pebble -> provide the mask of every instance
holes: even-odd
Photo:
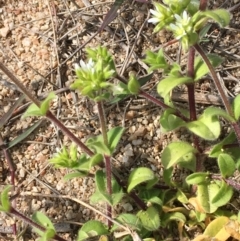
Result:
[[[4,27],[0,29],[0,35],[5,38],[6,38],[8,34],[10,31],[9,27]]]
[[[133,140],[132,143],[135,147],[136,146],[141,145],[143,141],[141,140],[143,139],[136,139],[138,140]]]
[[[131,204],[129,203],[125,203],[121,205],[123,206],[122,207],[126,210],[125,211],[129,212],[133,210],[133,208]]]
[[[24,169],[22,167],[19,171],[19,177],[24,178],[25,177],[25,173],[26,173]]]

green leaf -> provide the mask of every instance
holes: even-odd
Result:
[[[204,233],[203,234],[208,236],[211,237],[215,237],[225,225],[229,222],[229,218],[227,217],[221,216],[223,217],[217,217],[215,220],[211,221],[204,231]]]
[[[111,155],[111,152],[108,147],[104,144],[103,139],[101,134],[100,136],[96,137],[90,138],[87,140],[86,145],[96,153],[99,153],[103,155],[105,154],[106,155]]]
[[[88,172],[75,172],[67,174],[63,177],[64,181],[68,181],[74,178],[80,177],[84,177],[88,175]]]
[[[182,77],[181,74],[181,66],[177,63],[173,63],[170,68],[169,73],[168,72],[169,77],[178,78]]]
[[[139,93],[140,87],[141,87],[139,82],[138,81],[138,80],[134,74],[131,74],[129,78],[128,85],[128,89],[132,95],[133,93],[134,95]]]
[[[226,111],[216,107],[209,107],[205,109],[204,114],[204,115],[209,116],[220,116],[227,120],[227,121],[231,122],[235,122],[235,119],[226,112]]]
[[[137,213],[137,218],[138,216],[141,222],[143,227],[148,230],[150,231],[154,231],[158,229],[160,226],[160,220],[159,213],[158,209],[153,206],[151,206],[145,211],[142,210]]]
[[[69,151],[63,146],[61,151],[58,153],[54,155],[54,157],[49,160],[49,163],[53,164],[55,168],[68,168],[75,169],[80,167],[78,166],[82,166],[86,165],[84,171],[88,170],[88,164],[84,164],[87,162],[88,163],[89,158],[85,157],[87,156],[83,154],[77,159],[71,159]]]
[[[113,206],[119,203],[124,195],[121,188],[114,178],[112,178],[112,195],[109,195],[107,188],[106,176],[104,172],[102,170],[98,170],[95,175],[96,186],[97,188],[96,192],[91,196],[91,203],[95,203],[100,201],[104,201]]]
[[[26,111],[21,118],[23,119],[29,116],[45,116],[47,111],[49,110],[49,106],[51,101],[53,101],[51,100],[57,96],[53,93],[55,92],[51,92],[45,100],[41,103],[40,107],[39,107],[35,104],[34,103],[30,105]]]
[[[240,94],[238,94],[234,99],[232,104],[233,112],[234,112],[234,116],[236,119],[237,120],[239,119],[240,115]]]
[[[221,175],[225,178],[231,176],[232,176],[235,171],[235,163],[231,156],[227,154],[223,153],[218,156],[218,165],[220,169]]]
[[[174,76],[170,76],[160,81],[157,87],[157,91],[159,95],[163,97],[164,99],[169,96],[170,92],[176,87],[182,84],[192,83],[193,82],[192,78],[188,77],[180,77],[178,78]]]
[[[205,36],[208,32],[212,26],[212,24],[210,23],[206,24],[199,32],[199,37],[200,41],[205,42],[207,39],[204,38]],[[195,70],[196,72],[196,67]],[[196,62],[196,59],[195,60]]]
[[[198,151],[192,147],[193,146],[186,142],[172,142],[164,149],[161,159],[162,159],[162,163],[165,169],[167,169],[179,163],[186,162],[195,162],[195,156],[194,154]]]
[[[126,226],[132,230],[138,230],[140,231],[142,227],[141,223],[138,217],[135,215],[127,213],[123,213],[119,215],[116,219],[116,221],[117,221],[125,226]],[[118,229],[119,227],[118,225],[114,224],[113,228],[112,226],[111,232],[112,232]]]
[[[87,222],[86,222],[79,231],[78,234],[77,241],[84,241],[88,238],[97,236],[102,235],[108,234],[109,233],[107,229],[104,224],[103,225],[100,221],[92,220]]]
[[[200,203],[202,208],[205,213],[214,213],[217,209],[218,207],[212,203],[213,198],[216,196],[219,191],[219,186],[215,183],[212,183],[208,184],[204,184],[198,185],[198,189],[197,198],[199,202]]]
[[[87,140],[86,144],[89,148],[93,150],[97,153],[99,153],[103,155],[109,155],[109,156],[114,152],[116,147],[120,140],[122,135],[123,134],[125,129],[121,127],[115,127],[108,131],[107,135],[108,137],[108,143],[109,147],[108,147],[104,144],[102,135],[100,135],[96,137],[90,138]]]
[[[179,201],[184,204],[187,204],[188,203],[188,199],[184,192],[179,189],[178,190],[178,191],[176,195],[178,201]]]
[[[161,225],[162,227],[166,227],[167,226],[169,222],[174,221],[185,223],[186,221],[186,217],[184,216],[185,215],[179,212],[172,212],[170,213],[166,213],[162,215],[161,221],[162,221]]]
[[[89,169],[94,166],[98,165],[99,164],[103,161],[103,157],[102,154],[96,153],[98,154],[96,154],[90,158],[89,163]]]
[[[76,161],[77,159],[77,154],[78,156],[77,149],[76,145],[72,143],[69,149],[69,158],[70,156],[71,160]]]
[[[222,149],[224,145],[235,143],[233,142],[236,140],[236,136],[234,132],[232,131],[228,134],[229,135],[222,140],[222,141],[215,145],[213,147],[209,155],[209,157],[215,158],[219,156],[219,154],[223,152]]]
[[[21,119],[25,119],[26,117],[33,116],[43,116],[43,115],[40,109],[36,104],[32,103],[28,108],[24,114],[22,115]]]
[[[214,9],[216,10],[211,10],[202,12],[201,14],[204,16],[208,17],[212,19],[216,22],[222,27],[224,27],[228,25],[230,21],[230,17],[231,17],[229,12],[227,10],[223,9]]]
[[[45,116],[48,110],[49,110],[49,106],[51,102],[56,96],[54,92],[50,92],[52,93],[49,93],[48,97],[41,103],[40,109],[43,116]]]
[[[155,180],[155,176],[152,170],[148,168],[144,167],[140,167],[133,170],[130,175],[128,181],[128,185],[127,192],[131,192],[136,186],[144,182],[148,182],[154,180]]]
[[[198,119],[198,120],[184,124],[185,128],[186,127],[195,134],[207,140],[213,140],[217,139],[220,134],[221,129],[220,127],[220,123],[217,116],[221,116],[230,121],[234,121],[234,119],[223,110],[215,107],[208,107],[204,112]]]
[[[177,164],[180,166],[181,167],[192,171],[195,172],[196,168],[196,158],[195,153],[189,153],[188,157],[187,158],[189,159],[185,159]]]
[[[0,210],[5,212],[9,212],[11,208],[11,204],[9,198],[9,191],[10,191],[12,187],[11,185],[7,185],[3,190],[1,193],[1,207],[0,205],[1,209]]]
[[[110,152],[112,155],[115,150],[125,130],[125,128],[121,127],[116,127],[112,128],[112,129],[108,131],[107,135],[108,137],[108,141]]]
[[[37,122],[28,128],[23,133],[18,136],[8,144],[8,149],[11,148],[19,143],[26,138],[35,130],[45,121],[43,119],[38,121]]]
[[[166,61],[164,55],[163,50],[161,49],[157,52],[159,53],[155,53],[153,52],[148,50],[146,53],[146,58],[142,61],[150,65],[148,72],[152,72],[154,70],[163,69],[165,70],[169,68],[169,66]]]
[[[104,202],[105,204],[105,199],[102,195],[100,191],[96,190],[95,191],[91,196],[90,199],[90,204],[94,204],[93,205],[97,204],[101,203],[100,204]]]
[[[151,74],[148,74],[144,76],[138,78],[138,83],[139,81],[140,86],[144,86],[147,82],[151,80],[153,76],[153,73],[149,73]]]
[[[139,198],[143,200],[145,203],[149,203],[156,204],[160,206],[164,205],[163,204],[163,203],[159,196],[161,192],[161,191],[157,189],[153,189],[153,188],[149,190],[145,190],[147,189],[144,187],[143,188],[139,188],[139,195],[138,193]]]
[[[43,241],[47,241],[51,240],[54,236],[56,232],[54,231],[56,230],[51,229],[47,229],[43,235],[40,239],[40,241],[42,240]]]
[[[226,184],[226,183],[223,179],[221,185],[221,186],[218,192],[214,197],[211,202],[212,202],[212,204],[218,207],[224,206],[225,205],[229,202],[232,197],[233,193],[233,188]]]
[[[194,82],[198,80],[209,72],[208,66],[206,64],[202,59],[200,56],[196,57],[194,64],[195,72]],[[223,59],[216,54],[208,54],[207,56],[211,64],[215,67],[219,66],[223,61]]]
[[[102,170],[98,170],[95,175],[96,184],[97,190],[101,193],[104,198],[104,200],[110,204],[111,205],[112,205],[112,201],[111,197],[108,193],[106,185],[106,178],[105,174]]]
[[[198,173],[193,173],[189,175],[186,179],[186,182],[190,185],[207,184],[205,183],[209,182],[209,174],[205,172],[196,172]]]
[[[172,181],[173,167],[169,167],[171,168],[165,169],[163,171],[163,179],[165,183],[169,186],[172,186],[173,185]]]
[[[151,189],[154,185],[158,183],[159,179],[155,176],[152,180],[149,180],[146,184],[145,188],[147,189]]]
[[[44,214],[41,212],[36,212],[32,215],[32,219],[36,222],[42,226],[47,229],[51,229],[55,230],[54,226],[50,219]]]
[[[185,123],[182,119],[178,117],[174,114],[175,112],[175,110],[171,108],[167,108],[163,113],[160,118],[160,123],[164,133],[167,132],[171,131],[179,127],[183,124]]]
[[[187,11],[191,16],[195,14],[199,9],[199,0],[191,0],[187,6]]]
[[[129,92],[127,84],[123,83],[124,82],[120,82],[112,86],[112,93],[113,95],[122,96],[126,96],[130,95],[130,92]],[[110,103],[112,103],[111,101]]]
[[[46,235],[47,230],[52,230],[48,232],[47,235],[54,235],[51,238],[56,234],[55,228],[53,224],[49,218],[44,214],[40,212],[36,212],[32,215],[32,219],[37,223],[43,227],[46,228],[46,231],[43,231],[36,228],[34,228],[34,231],[40,235],[41,236],[45,236],[43,235],[47,236]]]

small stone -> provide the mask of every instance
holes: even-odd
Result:
[[[130,203],[126,203],[122,205],[125,210],[126,211],[130,212],[131,210],[132,212],[133,208],[131,204]]]
[[[38,192],[38,188],[35,186],[33,186],[32,191],[36,193]]]
[[[25,47],[29,47],[31,44],[31,40],[28,38],[24,38],[22,41],[22,45]]]
[[[9,27],[4,27],[0,29],[0,35],[5,38],[6,38],[8,34],[10,31]]]
[[[150,166],[151,166],[152,171],[156,171],[157,170],[156,166],[151,164]]]
[[[25,176],[25,170],[24,169],[20,169],[19,172],[19,177],[24,178]]]
[[[131,144],[128,144],[128,145],[124,147],[124,155],[129,156],[133,156],[133,150]]]
[[[134,146],[141,145],[142,143],[142,139],[135,139],[137,140],[133,140],[132,143]]]
[[[65,217],[66,215],[67,220],[69,220],[73,219],[76,215],[77,214],[72,211],[74,210],[69,210],[65,212]]]

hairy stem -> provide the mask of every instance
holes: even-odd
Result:
[[[195,83],[193,82],[194,83],[187,84],[188,94],[188,99],[190,115],[190,119],[191,121],[195,121],[197,118],[196,110],[195,95]],[[192,46],[189,50],[188,56],[187,71],[187,75],[193,79],[194,79],[195,73],[194,65],[195,55],[195,50]],[[195,135],[193,135],[193,139],[194,147],[199,151],[197,152],[201,153],[199,142],[199,138]],[[198,155],[196,165],[196,172],[201,171],[202,167],[201,159],[200,159]]]
[[[164,109],[172,108],[171,109],[173,108],[169,106],[164,103],[153,96],[142,90],[140,90],[139,93],[139,95],[143,97],[151,102]],[[174,109],[174,114],[179,117],[183,120],[187,122],[188,121],[190,120],[179,111]],[[127,84],[127,82],[122,76],[118,75],[117,74],[117,78],[122,82],[126,84]]]
[[[90,156],[92,156],[94,153],[84,144],[67,128],[49,111],[47,111],[46,116],[49,120],[50,120],[61,129],[61,131],[65,134],[74,142],[87,154]]]
[[[214,68],[210,62],[208,58],[199,44],[195,44],[194,46],[195,48],[201,56],[204,61],[208,67],[213,79],[215,85],[219,93],[223,103],[227,111],[230,116],[234,117],[231,106],[228,100],[228,99],[225,94],[222,86],[218,78]]]
[[[24,94],[34,103],[38,106],[40,106],[40,101],[37,100],[30,92],[12,72],[0,61],[0,68],[11,80],[22,92]]]
[[[102,101],[98,101],[97,104],[99,119],[102,133],[103,137],[104,144],[108,147],[109,146],[107,134],[106,119],[104,110],[103,103]],[[108,193],[111,197],[112,193],[112,185],[111,178],[112,174],[111,165],[111,157],[107,155],[104,156],[105,161],[106,175],[107,183],[107,187]],[[110,205],[108,203],[107,206],[107,216],[110,218],[112,218],[112,209]],[[109,218],[108,221],[108,227],[111,228],[112,224],[112,223]]]
[[[106,119],[103,106],[103,102],[102,101],[98,101],[100,102],[97,102],[98,113],[100,124],[101,129],[103,137],[104,144],[107,146],[108,146],[107,129],[106,124]]]
[[[206,10],[208,4],[208,0],[200,0],[199,10],[202,11]]]
[[[228,99],[218,78],[214,68],[210,62],[208,58],[202,49],[199,44],[195,44],[194,47],[198,52],[201,56],[204,61],[208,67],[213,79],[215,85],[220,95],[222,101],[225,107],[228,114],[234,118],[234,114],[230,103]],[[236,120],[236,122],[232,122],[231,124],[236,134],[238,140],[239,146],[240,144],[240,128],[237,122]]]

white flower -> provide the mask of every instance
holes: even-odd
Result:
[[[154,2],[153,4],[156,10],[150,9],[150,13],[154,16],[147,21],[154,24],[156,24],[165,20],[170,16],[168,15],[171,15],[168,9],[163,5],[157,2]]]
[[[172,22],[169,26],[171,30],[175,35],[176,39],[178,40],[187,34],[184,28],[182,28],[184,27],[178,24],[172,24]]]
[[[177,14],[174,15],[174,16],[176,20],[175,24],[171,23],[169,26],[170,30],[175,34],[176,39],[180,39],[184,36],[191,31],[192,27],[190,22],[190,18],[187,13],[188,12],[184,11],[181,16]]]
[[[188,26],[190,21],[190,17],[188,15],[186,11],[183,11],[182,16],[180,16],[177,14],[174,15],[174,16],[176,19],[176,24],[179,25],[184,26],[182,27]]]
[[[89,71],[94,72],[94,68],[95,64],[91,58],[90,58],[88,62],[86,63],[82,60],[80,60],[80,67],[79,64],[75,64],[75,70],[77,70],[81,68],[81,69],[85,71]]]
[[[150,23],[156,24],[157,23],[164,19],[165,16],[160,12],[150,9],[150,12],[153,16],[153,18],[151,18],[147,21]]]

